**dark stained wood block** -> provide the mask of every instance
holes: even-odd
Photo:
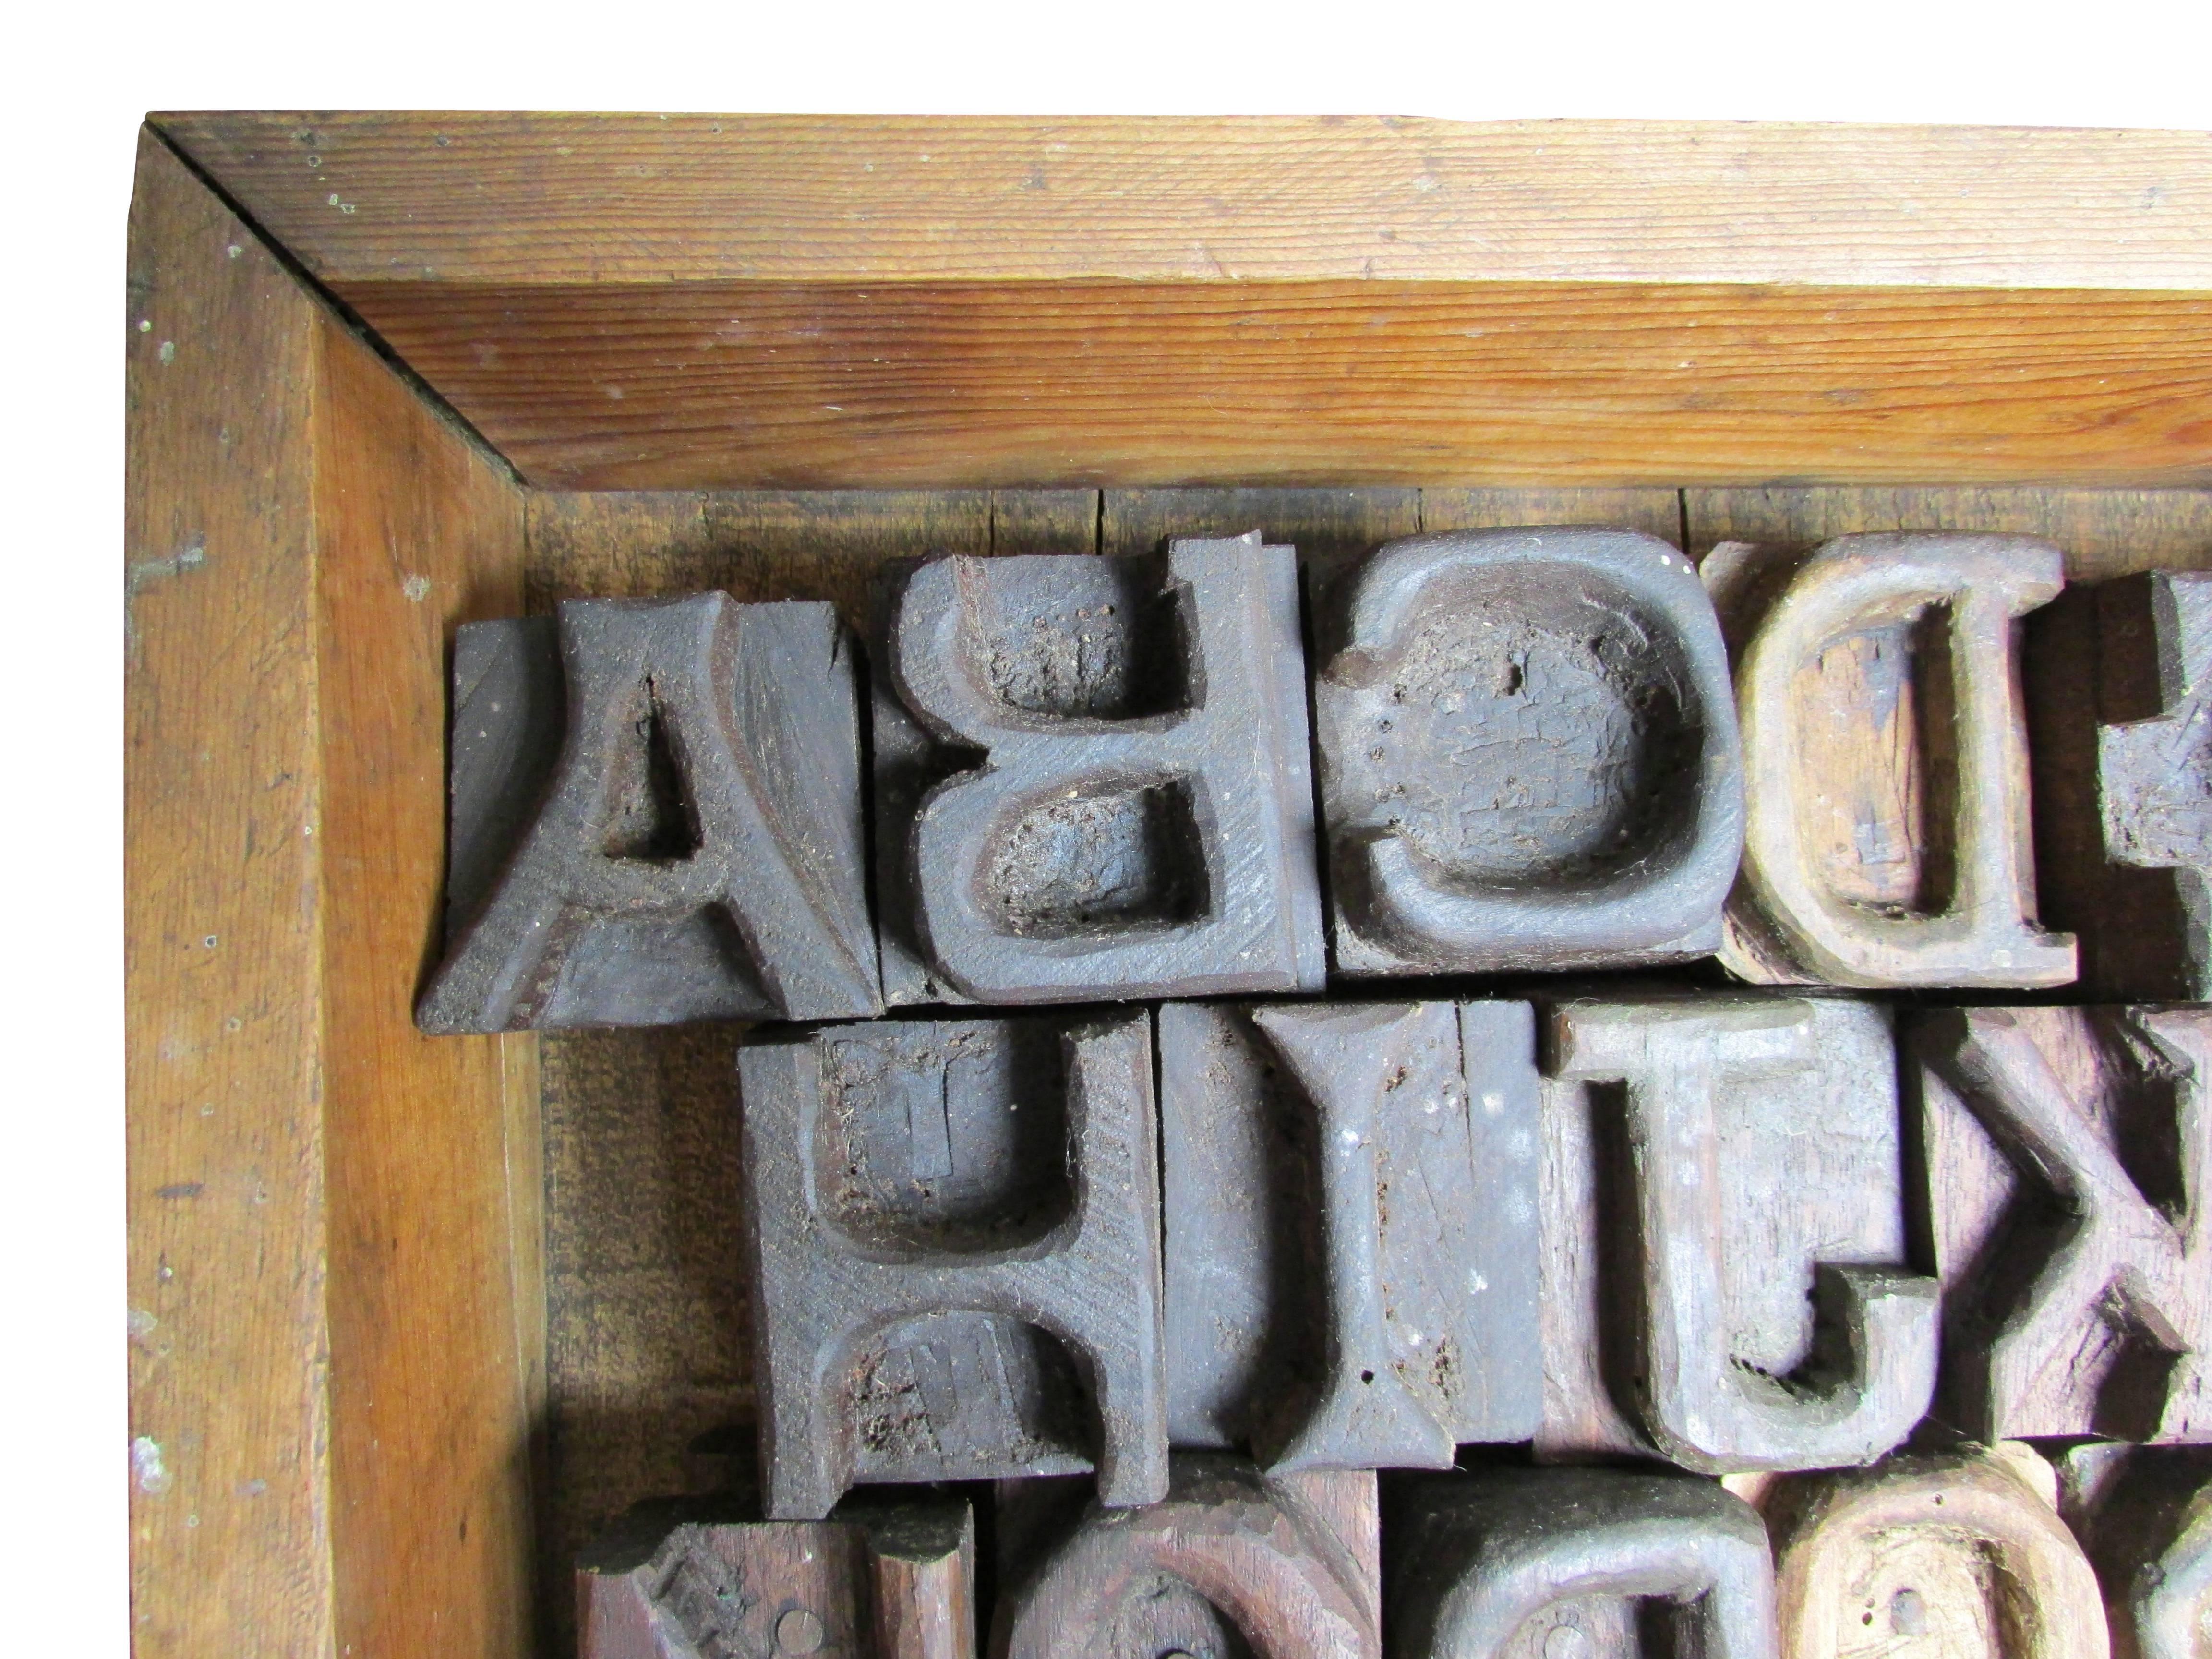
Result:
[[[1262,548],[1255,537],[1176,543],[1160,562],[1066,555],[933,560],[903,573],[887,605],[884,673],[928,746],[878,702],[879,849],[903,859],[903,870],[884,885],[883,932],[896,1000],[916,1000],[940,984],[975,1001],[1012,1004],[1321,988],[1324,975],[1295,569],[1291,550]]]
[[[695,1501],[641,1504],[580,1557],[575,1571],[580,1659],[796,1659],[816,1654],[843,1659],[971,1659],[975,1652],[974,1523],[966,1502],[929,1493],[846,1504],[829,1521],[785,1522],[725,1519],[714,1506]]]
[[[1377,1486],[1373,1471],[1320,1471],[1267,1476],[1243,1459],[1211,1452],[1176,1452],[1165,1498],[1142,1509],[1111,1511],[1048,1482],[1001,1485],[998,1522],[1005,1565],[989,1650],[994,1659],[1091,1659],[1092,1656],[1221,1656],[1259,1655],[1284,1659],[1380,1659]]]
[[[417,1020],[434,1032],[668,1024],[703,1018],[813,1018],[874,1014],[882,1008],[864,887],[857,703],[850,641],[827,604],[737,605],[719,592],[678,599],[564,601],[556,627],[532,618],[464,627],[455,645],[447,955],[422,998]]]
[[[1659,962],[1711,954],[1742,844],[1741,763],[1725,647],[1711,603],[1690,563],[1671,544],[1636,531],[1571,526],[1449,532],[1395,541],[1355,565],[1314,576],[1315,707],[1337,971],[1353,975],[1541,969]]]
[[[1931,1011],[1913,1024],[1932,1256],[1944,1285],[1946,1358],[1941,1416],[1977,1438],[2089,1436],[2163,1442],[2212,1441],[2212,1214],[2205,1200],[2212,1174],[2212,1104],[2205,1096],[2212,1050],[2212,1009],[2008,1007]]]
[[[1160,1328],[1159,1211],[1150,1015],[890,1023],[842,1026],[743,1048],[739,1055],[747,1226],[767,1511],[776,1518],[819,1518],[853,1482],[967,1480],[1097,1470],[1103,1501],[1119,1506],[1156,1500],[1167,1479]]]
[[[1792,1659],[1859,1659],[1873,1654],[1927,1655],[1931,1659],[2105,1659],[2110,1650],[2106,1618],[2091,1566],[2052,1505],[2048,1470],[2023,1472],[2021,1461],[1971,1453],[1888,1459],[1868,1469],[1778,1478],[1758,1495],[1776,1547],[1782,1650]]]
[[[1613,1002],[1561,1000],[1546,1013],[1542,1294],[1546,1408],[1537,1449],[1549,1459],[1656,1453],[1707,1474],[1863,1463],[1902,1440],[1923,1416],[1934,1387],[1936,1359],[1936,1285],[1906,1268],[1904,1155],[1890,1019],[1881,1007],[1837,999],[1750,993]]]
[[[2036,925],[2026,726],[2014,644],[2016,618],[2053,598],[2063,580],[2059,550],[2027,536],[1931,533],[1844,535],[1803,556],[1724,542],[1700,566],[1729,635],[1746,766],[1746,835],[1742,869],[1730,903],[1724,962],[1754,982],[1866,987],[2044,987],[2069,984],[2076,972],[2073,940]],[[1893,763],[1917,750],[1917,770],[1898,777]]]
[[[2040,902],[2045,919],[2078,936],[2083,994],[2112,1001],[2212,999],[2212,575],[2153,572],[2069,591],[2032,621],[2027,653]]]
[[[1775,1586],[1766,1533],[1752,1507],[1713,1483],[1681,1475],[1613,1470],[1499,1470],[1423,1480],[1393,1508],[1389,1605],[1392,1651],[1406,1659],[1629,1659],[1650,1651],[1691,1652],[1717,1659],[1773,1659],[1777,1653]],[[1662,1647],[1644,1645],[1638,1627],[1657,1626],[1674,1639]]]
[[[1267,1468],[1449,1467],[1458,1443],[1529,1439],[1542,1407],[1536,1310],[1537,1100],[1532,1011],[1525,1002],[1374,1005],[1169,1005],[1159,1010],[1170,1437],[1177,1446],[1252,1446]]]
[[[2102,1588],[2115,1659],[2201,1659],[2212,1651],[2212,1448],[2141,1448],[2111,1443],[2094,1443],[2072,1449],[2060,1462],[2066,1517],[2085,1547]]]

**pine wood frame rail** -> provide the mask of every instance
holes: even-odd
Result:
[[[130,242],[127,857],[134,1622],[142,1654],[522,1655],[532,1648],[531,1461],[544,1364],[537,1061],[529,1039],[421,1039],[408,1006],[435,933],[442,857],[444,653],[457,621],[519,611],[528,489],[1235,483],[2212,483],[2212,136],[2179,133],[1338,120],[916,120],[385,114],[156,116],[143,137]]]

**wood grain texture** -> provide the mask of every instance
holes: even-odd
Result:
[[[143,149],[133,251],[130,843],[134,1433],[142,1436],[133,1585],[142,1652],[524,1651],[529,1644],[529,1454],[536,1372],[535,1089],[529,1049],[419,1038],[408,1010],[435,931],[443,843],[444,649],[456,620],[520,603],[521,508],[513,485],[308,295],[156,142]]]
[[[356,283],[333,278],[336,291],[538,486],[563,489],[1240,484],[1741,485],[1787,480],[2183,484],[2212,477],[2212,296],[2185,294],[1330,281],[1274,284],[666,283],[579,286]]]
[[[306,441],[320,318],[278,264],[155,139],[142,141],[131,227],[125,684],[125,952],[133,1644],[144,1659],[224,1651],[248,1656],[335,1652],[325,1353],[323,1127],[313,1103],[323,1056],[318,785],[313,459]]]
[[[324,280],[403,283],[1067,280],[1241,283],[1380,278],[2212,289],[2212,138],[2204,133],[1651,122],[1456,123],[1398,118],[1048,118],[272,112],[156,115],[155,122]]]

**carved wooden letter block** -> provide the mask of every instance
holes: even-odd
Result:
[[[1772,1659],[1777,1653],[1775,1585],[1765,1529],[1751,1507],[1714,1484],[1680,1475],[1595,1470],[1498,1470],[1422,1482],[1393,1517],[1392,1650],[1410,1659],[1632,1659],[1645,1650],[1637,1627],[1656,1613],[1667,1622],[1693,1627],[1669,1651],[1698,1653],[1705,1659]]]
[[[2094,1447],[2114,1467],[2104,1473],[2080,1513],[2068,1512],[2102,1584],[2115,1659],[2212,1659],[2212,1448]]]
[[[1944,1417],[1980,1437],[2098,1436],[2164,1442],[2212,1441],[2212,1109],[2205,1089],[2212,1052],[2212,1010],[2014,1007],[1943,1011],[1922,1016],[1916,1030],[1933,1237],[1946,1303]]]
[[[848,1659],[971,1659],[975,1650],[973,1521],[965,1502],[933,1496],[841,1509],[836,1519],[811,1522],[747,1522],[682,1518],[702,1505],[642,1504],[580,1559],[576,1575],[580,1659],[766,1659],[818,1654]]]
[[[1267,1659],[1379,1659],[1376,1476],[1370,1471],[1263,1476],[1244,1461],[1215,1454],[1178,1452],[1165,1500],[1136,1510],[1085,1507],[1071,1527],[1052,1529],[1048,1541],[1016,1554],[1030,1558],[994,1619],[993,1659],[1094,1659],[1097,1656],[1261,1654]],[[1017,1516],[1001,1506],[1001,1536],[1017,1530]]]
[[[1547,1412],[1539,1448],[1549,1455],[1643,1449],[1632,1418],[1664,1456],[1701,1473],[1820,1468],[1867,1462],[1903,1439],[1925,1412],[1935,1382],[1937,1328],[1935,1282],[1905,1270],[1900,1127],[1889,1023],[1881,1009],[1838,1000],[1744,994],[1625,1003],[1563,1002],[1550,1013],[1544,1207]],[[1607,1215],[1633,1221],[1627,1237],[1600,1228]],[[1821,1318],[1806,1318],[1808,1291]]]
[[[2212,575],[2153,572],[2069,592],[2035,618],[2027,656],[2041,895],[2045,916],[2079,936],[2083,986],[2090,995],[2114,1000],[2212,1000]]]
[[[743,1141],[769,1514],[781,1518],[818,1518],[851,1482],[983,1479],[1097,1468],[1107,1504],[1152,1502],[1167,1480],[1159,1294],[1159,1208],[1149,1016],[1139,1013],[1103,1019],[927,1022],[836,1027],[740,1050]]]
[[[850,643],[827,604],[739,605],[711,592],[676,600],[570,600],[557,620],[528,619],[465,625],[455,645],[447,955],[420,1003],[419,1024],[435,1032],[665,1024],[705,1018],[808,1018],[875,1014],[882,1009],[864,890],[857,707]]]
[[[942,558],[912,569],[896,599],[888,647],[890,673],[902,702],[942,748],[967,751],[970,767],[935,783],[902,827],[895,788],[878,834],[902,838],[905,866],[886,911],[885,950],[899,955],[898,896],[910,892],[921,969],[894,968],[898,1000],[919,1000],[935,981],[974,1000],[1017,1004],[1165,995],[1321,989],[1325,976],[1293,551],[1260,545],[1257,532],[1240,539],[1174,543],[1162,583],[1157,562],[1068,556]],[[890,751],[910,795],[915,765],[909,741],[891,732]]]
[[[1419,536],[1386,544],[1351,574],[1316,584],[1316,615],[1326,664],[1314,686],[1323,805],[1331,863],[1336,968],[1348,975],[1522,970],[1661,961],[1712,954],[1742,844],[1741,767],[1725,647],[1711,603],[1687,559],[1667,543],[1634,531],[1586,527],[1464,532]]]
[[[1761,1495],[1760,1506],[1775,1534],[1782,1650],[1792,1659],[1858,1659],[1875,1654],[1927,1655],[1931,1659],[2106,1659],[2109,1644],[2106,1619],[2090,1565],[2048,1500],[2005,1463],[1984,1455],[1894,1458],[1868,1470],[1784,1478]]]
[[[1753,981],[1875,987],[2063,985],[2075,977],[2074,940],[2036,926],[2026,730],[2013,643],[2016,617],[2055,596],[2063,580],[2059,550],[2027,537],[1961,534],[1880,534],[1839,537],[1791,569],[1739,543],[1716,548],[1703,568],[1738,649],[1735,682],[1746,768],[1747,838],[1723,957],[1732,970]],[[1918,755],[1898,776],[1899,754]]]
[[[1451,1466],[1459,1442],[1528,1440],[1541,1415],[1540,1360],[1537,1345],[1537,1108],[1532,1011],[1526,1002],[1164,1006],[1158,1012],[1165,1185],[1170,1439],[1180,1446],[1252,1445],[1270,1469]]]

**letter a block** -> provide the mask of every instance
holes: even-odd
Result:
[[[641,1504],[580,1558],[576,1573],[579,1659],[749,1659],[750,1656],[836,1655],[841,1659],[974,1659],[974,1522],[965,1502],[933,1495],[842,1507],[836,1518],[814,1522],[729,1520],[699,1501]]]
[[[1683,1467],[1709,1474],[1866,1463],[1903,1439],[1925,1413],[1936,1382],[1936,1285],[1905,1269],[1901,1144],[1893,1052],[1886,1013],[1869,1006],[1808,998],[1742,994],[1638,1002],[1561,1002],[1549,1015],[1543,1205],[1547,1416],[1538,1449],[1550,1456],[1655,1449]],[[1816,1333],[1808,1298],[1825,1315]]]
[[[433,1032],[665,1024],[706,1018],[810,1018],[876,1014],[882,1008],[864,891],[856,696],[850,643],[826,604],[739,605],[711,592],[675,600],[570,600],[561,605],[557,624],[531,619],[465,625],[455,645],[447,955],[422,1000],[417,1021]]]
[[[2094,1492],[2068,1515],[2095,1569],[2102,1587],[2116,1659],[2212,1659],[2212,1448],[2136,1448],[2105,1445],[2090,1449],[2115,1467],[2100,1472]]]
[[[1922,1016],[1916,1029],[1933,1239],[1946,1307],[1944,1416],[1967,1432],[1986,1438],[2090,1436],[2159,1442],[2212,1441],[2212,1105],[2205,1092],[2212,1053],[2212,1009],[2020,1008],[1948,1010]]]
[[[1167,1480],[1159,1293],[1159,1208],[1149,1016],[1140,1013],[1105,1019],[920,1022],[836,1027],[739,1051],[743,1139],[768,1512],[777,1518],[818,1519],[854,1481],[929,1481],[1097,1470],[1103,1501],[1120,1506],[1157,1499]]]
[[[2084,991],[2098,999],[2212,1000],[2212,575],[2155,572],[2070,591],[2035,618],[2027,653],[2036,793],[2037,854],[2045,916],[2079,936]]]
[[[1094,1659],[1094,1656],[1265,1655],[1269,1659],[1379,1659],[1376,1483],[1372,1471],[1264,1476],[1244,1461],[1215,1454],[1177,1452],[1165,1499],[1144,1509],[1113,1511],[1090,1504],[1055,1527],[1002,1495],[998,1517],[1000,1538],[1016,1540],[1009,1561],[1014,1589],[995,1615],[994,1659]]]
[[[1502,1470],[1423,1480],[1394,1513],[1390,1599],[1393,1651],[1411,1659],[1638,1659],[1638,1626],[1652,1604],[1690,1639],[1668,1650],[1716,1659],[1776,1659],[1776,1591],[1765,1530],[1755,1511],[1717,1485],[1680,1475],[1592,1470]]]
[[[891,720],[881,738],[879,839],[902,860],[885,881],[884,947],[896,1001],[941,994],[1000,1005],[1321,988],[1324,973],[1294,554],[1261,545],[1256,532],[1242,539],[1174,543],[1161,584],[1155,562],[1072,556],[943,558],[911,569],[892,603],[886,655],[899,702],[944,755],[968,763],[938,781],[911,728]]]
[[[2044,1493],[2002,1459],[1971,1455],[1892,1459],[1867,1470],[1782,1478],[1759,1498],[1775,1537],[1781,1643],[1790,1659],[1858,1659],[1875,1654],[1927,1654],[1946,1659],[2107,1659],[2107,1626],[2091,1565]]]
[[[1450,1467],[1460,1442],[1522,1442],[1534,1434],[1542,1407],[1536,1310],[1537,1109],[1532,1011],[1525,1002],[1325,1006],[1166,1005],[1159,1012],[1167,1214],[1166,1267],[1170,1440],[1182,1446],[1252,1445],[1269,1469]]]
[[[1741,767],[1725,647],[1711,603],[1687,559],[1667,543],[1633,531],[1581,527],[1449,532],[1391,542],[1348,574],[1316,583],[1315,613],[1326,663],[1314,685],[1323,809],[1331,863],[1335,967],[1349,975],[1524,970],[1659,962],[1712,954],[1742,843]]]
[[[1702,568],[1736,649],[1735,687],[1746,767],[1746,836],[1741,873],[1729,907],[1725,963],[1756,982],[1869,987],[2039,987],[2069,984],[2075,975],[2075,941],[2036,925],[2026,726],[2013,645],[2016,618],[2058,593],[2063,565],[2057,549],[2023,536],[1881,533],[1838,538],[1794,567],[1740,543],[1717,547]]]

